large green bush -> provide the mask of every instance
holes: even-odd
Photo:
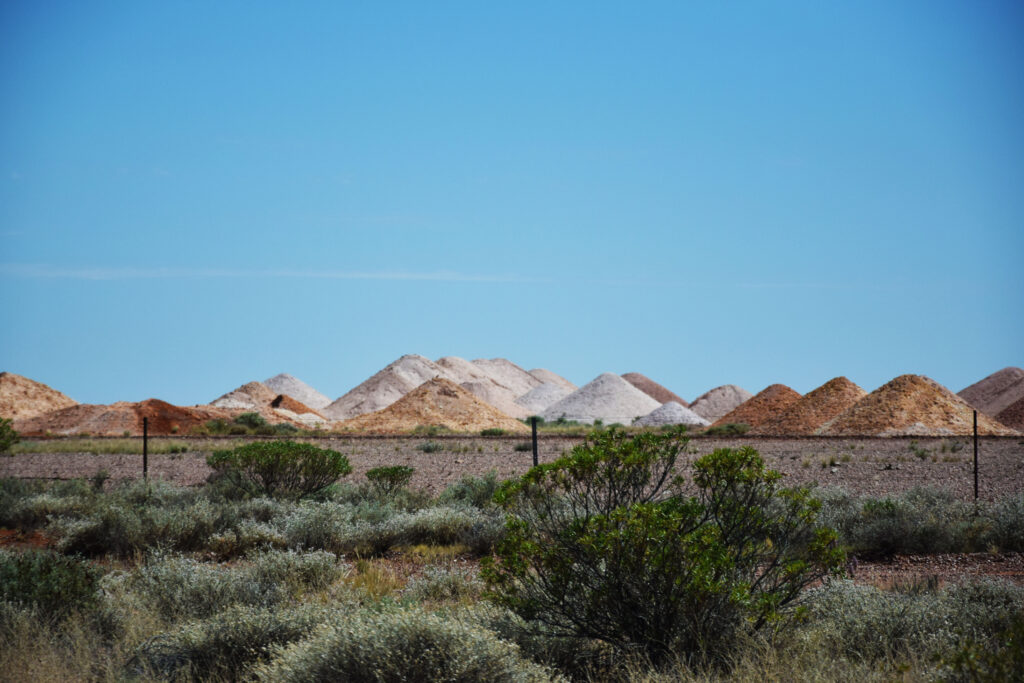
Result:
[[[0,549],[0,601],[8,601],[38,608],[49,617],[58,618],[76,610],[88,610],[97,604],[98,582],[103,572],[82,559],[62,556],[51,551],[34,550],[17,554]]]
[[[495,558],[485,558],[484,574],[492,599],[530,621],[539,621],[567,635],[597,639],[658,662],[675,655],[688,660],[723,656],[732,636],[744,625],[755,631],[782,619],[805,587],[843,564],[834,531],[816,523],[818,504],[805,490],[780,488],[779,474],[767,469],[757,452],[751,448],[721,449],[695,462],[693,480],[697,495],[683,495],[681,479],[672,477],[677,456],[687,443],[683,430],[630,436],[612,428],[595,434],[556,462],[535,467],[519,480],[506,483],[496,498],[508,512],[506,535],[497,545]]]
[[[13,428],[13,421],[8,418],[0,418],[0,455],[9,454],[11,447],[18,443],[20,439],[18,434]]]
[[[308,444],[286,441],[262,441],[247,444],[231,450],[215,451],[207,460],[208,464],[218,472],[230,477],[239,487],[256,494],[290,498],[301,498],[317,493],[352,471],[348,459],[340,453]]]

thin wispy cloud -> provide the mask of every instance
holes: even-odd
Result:
[[[282,269],[183,268],[159,267],[151,268],[117,267],[62,266],[43,264],[8,264],[0,264],[0,277],[39,279],[66,279],[99,281],[108,280],[151,279],[264,278],[338,280],[410,281],[523,283],[538,282],[543,280],[512,275],[485,275],[444,270],[427,272],[403,271],[354,271],[332,270]]]

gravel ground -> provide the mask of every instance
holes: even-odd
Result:
[[[973,496],[973,450],[970,438],[800,438],[740,437],[692,439],[685,463],[719,448],[751,445],[758,449],[771,467],[787,475],[787,482],[842,486],[854,492],[875,495],[894,494],[923,484],[947,489],[966,501]],[[353,466],[352,480],[360,480],[368,469],[384,465],[409,465],[416,469],[411,486],[437,493],[466,474],[481,475],[494,468],[502,479],[524,473],[532,464],[532,452],[515,450],[516,445],[529,443],[529,438],[445,437],[353,437],[317,439],[316,444],[346,453]],[[141,477],[142,455],[43,454],[27,453],[0,459],[0,477],[63,479],[90,477],[103,468],[116,480]],[[979,494],[984,501],[996,499],[1024,491],[1024,439],[1017,437],[985,437],[979,440]],[[187,485],[202,484],[210,471],[205,463],[206,451],[148,456],[151,476]],[[549,462],[581,440],[577,437],[557,437],[540,435],[540,462]],[[441,452],[425,453],[417,448],[430,439],[445,446]],[[230,447],[232,440],[223,440],[223,447]]]

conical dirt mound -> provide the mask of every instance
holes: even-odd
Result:
[[[845,377],[836,377],[801,398],[782,413],[772,417],[760,427],[751,431],[755,434],[776,435],[810,435],[827,422],[833,419],[853,405],[868,393]]]
[[[263,384],[277,394],[286,395],[310,408],[317,410],[325,408],[331,403],[331,399],[299,379],[289,374],[282,373],[264,381]]]
[[[521,367],[504,358],[496,358],[494,359],[474,359],[472,364],[483,370],[500,385],[509,389],[512,394],[512,400],[528,392],[543,383],[531,375]]]
[[[731,384],[720,386],[710,390],[693,401],[689,406],[691,410],[709,421],[714,422],[753,397],[751,393],[740,387]]]
[[[245,384],[221,396],[210,403],[212,407],[231,410],[247,410],[258,411],[267,406],[279,395],[263,383],[254,381]]]
[[[539,415],[545,410],[572,393],[567,387],[551,382],[546,382],[515,400],[516,404],[526,411],[527,416]]]
[[[447,372],[429,359],[416,354],[407,354],[393,362],[322,410],[323,414],[331,419],[342,420],[373,412],[388,406],[425,382],[437,376],[447,377]]]
[[[632,372],[621,375],[626,380],[631,384],[656,400],[662,404],[674,402],[684,407],[688,407],[689,403],[662,385],[637,372]]]
[[[501,373],[496,377],[485,367],[455,356],[446,356],[435,363],[447,373],[446,377],[471,392],[478,398],[508,415],[518,418],[527,416],[526,410],[514,403],[519,394],[502,380]]]
[[[157,399],[149,399],[138,403],[120,402],[109,405],[80,404],[15,423],[15,429],[27,435],[62,434],[85,434],[105,436],[121,436],[126,432],[131,436],[141,435],[143,427],[143,417],[149,418],[149,433],[153,435],[184,434],[211,419],[231,419],[240,412],[202,406],[188,407],[175,406]]]
[[[529,371],[529,374],[538,380],[543,383],[549,383],[557,385],[567,389],[570,393],[579,387],[561,376],[549,370],[542,368],[536,368]]]
[[[1006,408],[1001,411],[997,416],[997,420],[1002,424],[1021,432],[1024,432],[1024,396]]]
[[[977,410],[993,418],[1019,399],[1024,398],[1024,369],[1017,367],[1007,367],[962,390],[958,395]]]
[[[753,428],[760,427],[769,420],[781,414],[801,398],[800,394],[787,386],[780,384],[773,384],[714,422],[711,426],[716,426],[733,423],[738,424],[746,424]]]
[[[523,423],[498,411],[455,383],[441,377],[437,377],[426,382],[384,409],[348,420],[338,426],[344,429],[363,432],[392,434],[409,432],[420,426],[440,425],[457,432],[476,432],[490,428],[498,428],[517,433],[524,433],[529,430]]]
[[[664,404],[647,415],[635,421],[634,425],[641,426],[685,425],[698,426],[708,426],[709,422],[681,404],[671,401]]]
[[[77,405],[76,401],[44,384],[10,372],[0,372],[0,417],[12,419],[27,419],[72,406]]]
[[[637,418],[646,415],[659,407],[658,402],[638,389],[618,375],[611,373],[604,373],[544,411],[541,415],[546,421],[555,421],[561,418],[589,424],[600,418],[605,424],[619,423],[629,425]]]
[[[821,428],[818,433],[825,435],[853,436],[857,435],[880,436],[892,436],[913,435],[922,436],[969,435],[972,431],[973,409],[966,401],[927,377],[907,374],[896,378],[866,396],[849,409]],[[1012,435],[1016,433],[980,412],[978,418],[979,435]]]

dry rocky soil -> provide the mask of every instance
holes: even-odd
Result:
[[[945,488],[966,501],[973,496],[973,447],[970,437],[899,437],[887,438],[819,437],[797,438],[744,436],[724,438],[703,437],[691,439],[684,466],[717,448],[750,445],[758,449],[770,467],[785,474],[789,483],[842,486],[856,493],[878,496],[893,494],[921,485]],[[353,464],[352,480],[359,481],[368,469],[385,465],[408,465],[416,468],[411,486],[436,493],[466,474],[480,476],[494,469],[501,479],[525,473],[532,463],[532,452],[517,450],[529,443],[529,437],[439,436],[360,436],[312,438],[317,445],[343,452]],[[63,479],[88,477],[105,468],[114,480],[141,477],[141,455],[111,455],[25,453],[0,459],[0,477]],[[979,442],[979,494],[984,501],[1024,492],[1024,437],[980,437]],[[211,442],[228,448],[243,442],[244,437],[218,439],[181,437],[181,443],[197,448],[185,453],[149,455],[150,475],[184,485],[198,485],[211,473],[205,461]],[[539,461],[550,462],[582,440],[578,437],[540,435]],[[418,449],[426,441],[438,442],[444,449],[428,454]]]

